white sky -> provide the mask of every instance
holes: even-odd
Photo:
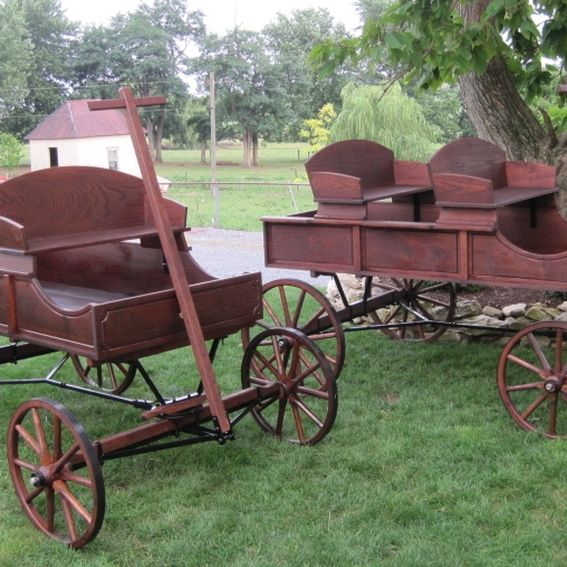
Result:
[[[352,0],[188,0],[188,4],[191,10],[201,10],[205,15],[205,22],[208,31],[221,34],[237,25],[242,28],[257,31],[267,24],[275,20],[275,16],[279,12],[288,15],[294,10],[320,7],[328,9],[337,22],[341,22],[350,30],[356,29],[360,23]],[[97,0],[93,3],[82,0],[61,0],[61,4],[69,19],[87,24],[106,24],[116,14],[129,12],[134,10],[141,0]],[[145,0],[150,4],[152,0]]]

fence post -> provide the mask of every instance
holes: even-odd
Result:
[[[216,113],[215,90],[215,85],[214,72],[211,72],[209,77],[210,81],[210,108],[211,146],[210,151],[211,157],[211,182],[210,187],[213,197],[214,208],[213,213],[213,225],[216,229],[220,227],[220,193],[218,185],[216,181],[216,170],[217,166],[216,159]]]

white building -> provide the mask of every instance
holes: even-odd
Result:
[[[58,166],[83,165],[114,169],[134,175],[141,176],[125,118],[120,110],[109,110],[89,111],[87,100],[72,100],[64,103],[25,137],[29,142],[31,167],[31,171]]]

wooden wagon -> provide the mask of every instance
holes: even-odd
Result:
[[[567,291],[567,225],[555,208],[556,169],[546,164],[508,161],[498,147],[481,139],[465,138],[441,147],[428,164],[396,160],[390,150],[370,141],[354,140],[331,144],[313,156],[306,165],[317,209],[289,216],[263,218],[266,266],[309,270],[334,277],[344,306],[335,313],[328,307],[304,324],[298,325],[305,333],[326,337],[327,358],[339,370],[345,355],[341,324],[369,314],[377,327],[395,339],[434,340],[455,322],[455,282]],[[567,322],[549,321],[531,325],[514,335],[503,350],[498,366],[498,386],[503,402],[515,421],[524,429],[541,431],[550,438],[567,435],[567,365],[563,355]],[[355,274],[364,280],[363,299],[350,302],[337,275],[341,273]],[[265,303],[281,304],[281,297],[294,295],[294,283],[284,281],[272,282],[265,292]]]
[[[211,365],[220,339],[255,324],[262,315],[261,276],[257,273],[216,280],[195,263],[186,242],[186,208],[161,196],[136,106],[164,104],[163,98],[134,99],[129,89],[122,89],[119,100],[92,102],[92,109],[124,108],[144,179],[117,172],[89,167],[63,167],[29,173],[3,183],[0,192],[0,333],[10,340],[0,351],[1,363],[62,350],[62,358],[44,378],[1,380],[1,384],[31,383],[53,385],[141,408],[144,424],[93,442],[73,415],[59,403],[42,397],[26,402],[17,409],[8,427],[8,463],[15,489],[24,511],[39,530],[77,549],[97,535],[104,517],[105,496],[101,465],[105,460],[212,440],[222,443],[233,437],[233,426],[249,412],[264,430],[294,443],[315,444],[331,429],[338,408],[334,373],[318,346],[297,329],[274,327],[249,339],[241,367],[241,389],[222,397]],[[138,359],[190,344],[201,381],[195,391],[185,390],[174,398],[166,398]],[[123,394],[136,372],[147,384],[153,397],[148,400],[126,398]],[[59,370],[71,359],[86,384],[78,385],[58,380]]]

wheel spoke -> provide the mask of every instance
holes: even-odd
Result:
[[[535,337],[533,333],[528,333],[527,337],[537,357],[540,361],[543,367],[546,371],[551,372],[551,367],[545,355],[542,350],[541,346]]]
[[[49,487],[46,492],[47,506],[47,530],[52,533],[55,528],[55,495],[54,491]]]
[[[290,326],[294,328],[298,328],[299,321],[307,293],[305,289],[301,289],[299,297],[297,303],[293,319]]]
[[[507,358],[510,361],[536,374],[542,378],[546,378],[545,377],[543,370],[535,366],[529,362],[513,354],[509,354]]]
[[[67,470],[63,470],[60,476],[62,480],[68,483],[73,483],[89,488],[93,488],[93,483],[88,477],[84,477],[73,473]]]
[[[279,318],[274,309],[267,299],[263,298],[263,306],[264,308],[268,313],[272,319],[275,326],[282,326],[281,322]]]
[[[42,486],[34,488],[31,492],[30,491],[27,495],[25,499],[26,503],[29,504],[33,502],[37,497],[45,491],[45,487]]]
[[[54,489],[62,498],[66,502],[89,524],[92,520],[92,516],[81,503],[73,494],[69,489],[66,483],[60,481],[54,483]]]
[[[33,437],[27,430],[25,427],[20,424],[16,425],[16,430],[19,434],[33,451],[39,456],[41,455],[41,449],[39,445]]]
[[[63,466],[68,463],[75,454],[76,454],[80,447],[78,442],[76,442],[52,465],[53,474],[59,473]]]
[[[533,413],[542,403],[547,397],[548,396],[547,392],[544,392],[541,396],[534,401],[521,415],[521,417],[525,420],[527,420]]]
[[[327,391],[320,389],[316,389],[304,386],[305,385],[299,385],[295,391],[299,394],[301,394],[312,397],[316,397],[325,400],[329,400],[329,395]]]
[[[37,470],[37,466],[30,463],[21,459],[16,459],[15,458],[14,463],[21,468],[34,472]]]
[[[291,406],[291,407],[295,425],[298,434],[298,438],[301,444],[305,444],[305,433],[300,413],[295,401],[291,397],[289,401]]]
[[[543,382],[538,382],[534,383],[529,383],[516,385],[506,386],[506,392],[512,392],[525,391],[535,389],[541,389],[545,386]]]
[[[323,428],[323,423],[319,418],[307,405],[304,401],[299,399],[300,398],[295,397],[294,400],[295,405],[314,423],[320,428]]]
[[[284,286],[280,286],[278,291],[279,291],[280,300],[284,315],[284,319],[286,327],[291,325],[291,317],[287,295]]]
[[[277,436],[280,437],[282,436],[282,430],[285,416],[285,412],[287,404],[287,399],[282,397],[279,401],[279,405],[276,424],[275,431]]]
[[[59,495],[66,522],[69,535],[71,540],[76,540],[78,536],[75,522],[71,506],[64,496],[60,493]]]

